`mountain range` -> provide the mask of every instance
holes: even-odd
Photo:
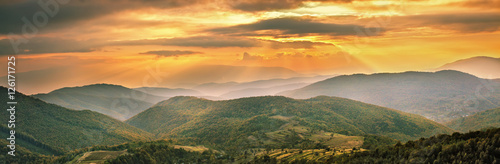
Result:
[[[262,80],[250,82],[239,83],[235,82],[225,83],[209,83],[200,85],[192,89],[177,88],[151,87],[129,88],[118,85],[108,84],[95,84],[76,87],[67,87],[55,90],[45,94],[36,94],[32,96],[50,103],[56,104],[68,108],[80,110],[87,109],[108,115],[119,120],[125,120],[145,110],[160,101],[165,100],[171,97],[180,96],[196,96],[215,100],[226,99],[231,99],[244,97],[272,95],[282,91],[300,88],[314,82],[325,79],[329,76],[317,76],[313,77],[300,77],[285,79],[276,79]]]
[[[132,88],[135,90],[150,94],[152,95],[159,96],[167,98],[178,96],[202,96],[206,95],[198,91],[190,89],[178,88],[174,88],[154,87],[141,87],[139,88]]]
[[[279,93],[282,95],[294,98],[309,98],[321,95],[342,97],[391,108],[411,113],[418,114],[439,122],[445,122],[481,111],[498,107],[500,106],[500,84],[492,80],[482,79],[469,74],[457,71],[446,70],[437,72],[415,72],[393,73],[383,73],[367,75],[363,74],[347,75],[339,76],[315,83],[299,89]]]
[[[206,83],[198,85],[192,88],[193,89],[214,97],[220,97],[224,99],[237,98],[255,96],[265,96],[265,95],[278,93],[280,91],[284,91],[287,89],[294,88],[296,89],[305,84],[309,84],[323,80],[324,80],[333,76],[313,76],[311,77],[305,77],[283,78],[278,78],[237,83],[239,82],[215,83]],[[253,90],[253,92],[246,95],[244,94],[249,90]],[[242,95],[238,96],[235,95]]]

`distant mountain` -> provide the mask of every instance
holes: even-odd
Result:
[[[282,95],[297,98],[308,98],[320,95],[334,96],[347,98],[391,108],[411,113],[418,114],[439,122],[446,122],[450,120],[481,111],[498,107],[500,106],[500,83],[489,80],[481,79],[469,74],[456,71],[440,71],[435,73],[427,72],[383,73],[368,75],[361,74],[340,76],[321,81],[299,89],[280,93]]]
[[[79,87],[69,87],[55,90],[47,94],[37,94],[32,96],[47,102],[63,106],[63,107],[80,110],[87,109],[107,115],[120,120],[125,120],[142,111],[150,107],[160,101],[167,99],[168,98],[149,94],[117,85],[105,84],[96,84]]]
[[[174,89],[161,87],[141,87],[139,88],[134,88],[132,89],[136,90],[153,95],[169,98],[169,97],[182,96],[204,96],[204,94],[198,91],[189,89],[177,88]]]
[[[301,88],[310,84],[311,83],[296,83],[294,84],[290,84],[277,86],[266,88],[250,88],[228,92],[219,96],[219,99],[233,99],[247,97],[268,96],[272,95],[276,95],[276,94],[284,91],[296,89]]]
[[[473,115],[453,120],[445,124],[449,127],[463,132],[464,132],[480,130],[486,128],[496,127],[496,128],[500,127],[500,108],[495,108],[497,109],[492,109],[480,112]]]
[[[191,143],[200,144],[227,150],[232,148],[237,149],[269,145],[279,147],[287,145],[293,147],[299,140],[304,139],[319,134],[334,134],[355,135],[372,134],[383,135],[402,140],[416,139],[422,137],[430,136],[437,133],[450,133],[454,131],[449,128],[420,116],[382,107],[342,98],[328,97],[323,96],[304,100],[299,100],[278,96],[266,96],[220,101],[214,101],[192,97],[175,97],[159,103],[147,110],[129,119],[126,123],[150,132],[161,138],[169,138],[181,140]],[[329,135],[325,140],[331,139]],[[293,136],[297,136],[295,141]]]
[[[218,65],[203,65],[186,68],[188,69],[181,70],[176,73],[169,74],[158,86],[173,86],[185,88],[194,85],[206,83],[224,83],[233,81],[238,82],[261,80],[277,78],[288,78],[302,76],[304,76],[292,70],[286,68],[280,67],[260,67],[240,66]]]
[[[298,85],[306,83],[312,83],[320,81],[331,77],[333,76],[315,76],[311,77],[296,77],[284,79],[274,79],[260,80],[248,82],[236,83],[238,82],[216,83],[207,83],[203,84],[193,87],[194,90],[197,90],[209,95],[215,96],[219,96],[225,94],[230,94],[230,92],[235,92],[242,91],[250,89],[260,89],[277,88],[282,87],[288,85],[288,87],[292,87],[294,85]],[[253,94],[259,96],[265,96],[266,93],[262,94]]]
[[[69,109],[56,105],[47,103],[36,98],[24,95],[21,93],[16,93],[15,97],[17,102],[15,114],[15,118],[16,144],[33,152],[44,154],[60,154],[77,149],[97,145],[113,145],[133,141],[147,141],[152,139],[152,135],[149,133],[107,116],[99,113],[87,110],[77,111]],[[0,128],[0,137],[4,140],[8,138],[7,133],[8,128],[3,125]],[[9,120],[10,115],[6,114],[1,114],[1,120]],[[0,101],[5,102],[11,101],[5,96],[1,96]],[[5,93],[8,92],[6,88],[0,86],[0,90]]]
[[[483,56],[478,56],[480,57],[474,57],[460,60],[450,63],[444,65],[438,68],[437,70],[455,70],[472,74],[479,77],[489,79],[500,78],[500,58],[496,58]]]

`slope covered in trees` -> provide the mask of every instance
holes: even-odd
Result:
[[[132,142],[110,146],[95,146],[76,150],[57,156],[46,156],[33,153],[21,147],[17,153],[16,157],[2,156],[6,153],[8,148],[0,148],[0,163],[44,164],[75,164],[83,163],[112,164],[117,163],[121,164],[128,163],[132,164],[145,163],[149,164],[162,163],[231,163],[230,157],[219,152],[210,149],[201,151],[194,151],[187,149],[177,147],[171,140],[157,140],[159,141],[141,142]],[[6,141],[0,139],[0,144],[6,144]]]
[[[43,154],[53,154],[48,152],[64,152],[85,147],[89,147],[95,145],[112,145],[132,141],[144,141],[152,139],[152,135],[149,133],[102,114],[87,110],[78,111],[69,109],[56,105],[47,103],[38,99],[18,93],[15,94],[17,103],[15,117],[15,130],[20,140],[19,145],[26,148],[34,148],[33,152],[39,152]],[[2,127],[2,133],[0,133],[2,138],[8,138],[5,127]],[[10,115],[5,115],[1,115],[2,120],[9,120]],[[3,102],[8,102],[7,96],[1,96],[0,99]],[[1,86],[0,90],[6,93],[7,89]],[[37,149],[46,147],[45,152]],[[22,140],[28,141],[30,142],[22,142]]]
[[[222,101],[213,101],[192,97],[175,97],[157,104],[151,108],[133,117],[125,122],[157,135],[160,138],[174,138],[188,142],[210,146],[220,149],[234,149],[269,146],[276,147],[306,147],[314,145],[313,138],[319,134],[331,134],[333,139],[333,134],[356,135],[373,134],[382,135],[401,140],[414,139],[439,133],[452,133],[451,129],[420,116],[382,107],[342,98],[321,96],[305,100],[299,100],[278,96],[265,96]]]
[[[354,153],[355,154],[345,154],[338,156],[333,156],[325,163],[487,163],[496,164],[500,163],[500,128],[497,128],[484,131],[478,131],[462,134],[458,133],[454,133],[451,135],[439,135],[424,139],[424,138],[414,141],[410,141],[404,144],[399,143],[391,147],[377,149],[370,151]]]
[[[81,110],[87,109],[108,115],[119,120],[125,120],[150,107],[154,104],[168,98],[149,94],[117,85],[103,84],[95,84],[79,87],[69,87],[55,90],[47,94],[42,94],[32,95],[35,97],[50,103],[60,105],[67,108]]]
[[[445,122],[481,111],[499,107],[500,97],[500,83],[491,80],[481,79],[466,73],[455,71],[440,71],[435,73],[429,72],[382,73],[369,75],[360,74],[339,76],[315,83],[300,89],[280,93],[283,95],[295,98],[308,98],[321,95],[342,97],[382,106],[421,115],[439,122]]]
[[[473,115],[461,118],[456,119],[445,124],[447,125],[447,126],[456,130],[465,132],[479,130],[484,129],[482,128],[500,127],[500,108],[495,108],[497,109],[492,109],[480,112]]]

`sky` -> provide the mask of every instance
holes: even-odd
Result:
[[[131,87],[150,86],[182,87],[190,85],[175,80],[187,71],[212,70],[214,74],[222,73],[219,69],[203,67],[209,65],[238,66],[233,68],[280,67],[304,76],[387,72],[424,71],[433,69],[457,60],[478,56],[500,57],[500,0],[291,0],[95,0],[0,0],[0,56],[6,57],[15,54],[21,90],[31,93],[47,92],[56,88],[97,83],[113,83]],[[225,78],[214,82],[258,80],[254,76],[235,79]],[[3,68],[0,77],[8,73]],[[1,62],[0,67],[7,67],[5,62]]]

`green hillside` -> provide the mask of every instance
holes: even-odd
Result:
[[[120,120],[125,120],[150,107],[160,101],[167,99],[168,98],[149,94],[117,85],[103,84],[96,84],[79,87],[71,87],[59,89],[46,94],[42,94],[32,95],[35,97],[50,103],[56,104],[67,108],[81,110],[87,109],[107,115]]]
[[[401,140],[406,140],[429,136],[439,133],[452,133],[451,129],[420,116],[382,107],[342,98],[321,96],[305,100],[299,100],[278,96],[265,96],[222,101],[213,101],[191,97],[175,97],[160,103],[126,121],[129,124],[155,134],[160,138],[173,138],[192,143],[210,146],[219,149],[239,149],[253,147],[300,147],[305,148],[313,146],[319,142],[325,143],[334,142],[336,134],[355,136],[370,134],[384,135]]]
[[[87,110],[78,111],[69,109],[56,105],[47,103],[38,99],[18,93],[16,93],[16,101],[17,101],[15,117],[16,118],[15,129],[19,139],[19,146],[27,148],[34,152],[45,154],[52,154],[64,152],[95,145],[110,145],[119,144],[125,142],[142,140],[145,141],[152,139],[151,134],[105,115],[95,112]],[[2,127],[1,138],[7,138],[6,133],[6,127]],[[6,96],[1,96],[0,99],[3,103],[9,101]],[[10,115],[5,115],[1,115],[2,120],[9,120]],[[7,92],[7,88],[1,87],[2,92]]]
[[[439,122],[445,122],[481,111],[499,107],[500,95],[500,84],[491,80],[480,79],[472,75],[456,71],[440,71],[435,73],[429,72],[382,73],[369,75],[360,74],[339,76],[315,83],[300,89],[280,93],[280,95],[296,98],[308,98],[321,95],[342,97],[382,106],[420,115]]]
[[[480,130],[484,128],[496,127],[500,127],[500,108],[495,108],[497,109],[492,109],[480,112],[470,116],[456,119],[445,124],[445,125],[456,130],[466,132],[471,131]]]

